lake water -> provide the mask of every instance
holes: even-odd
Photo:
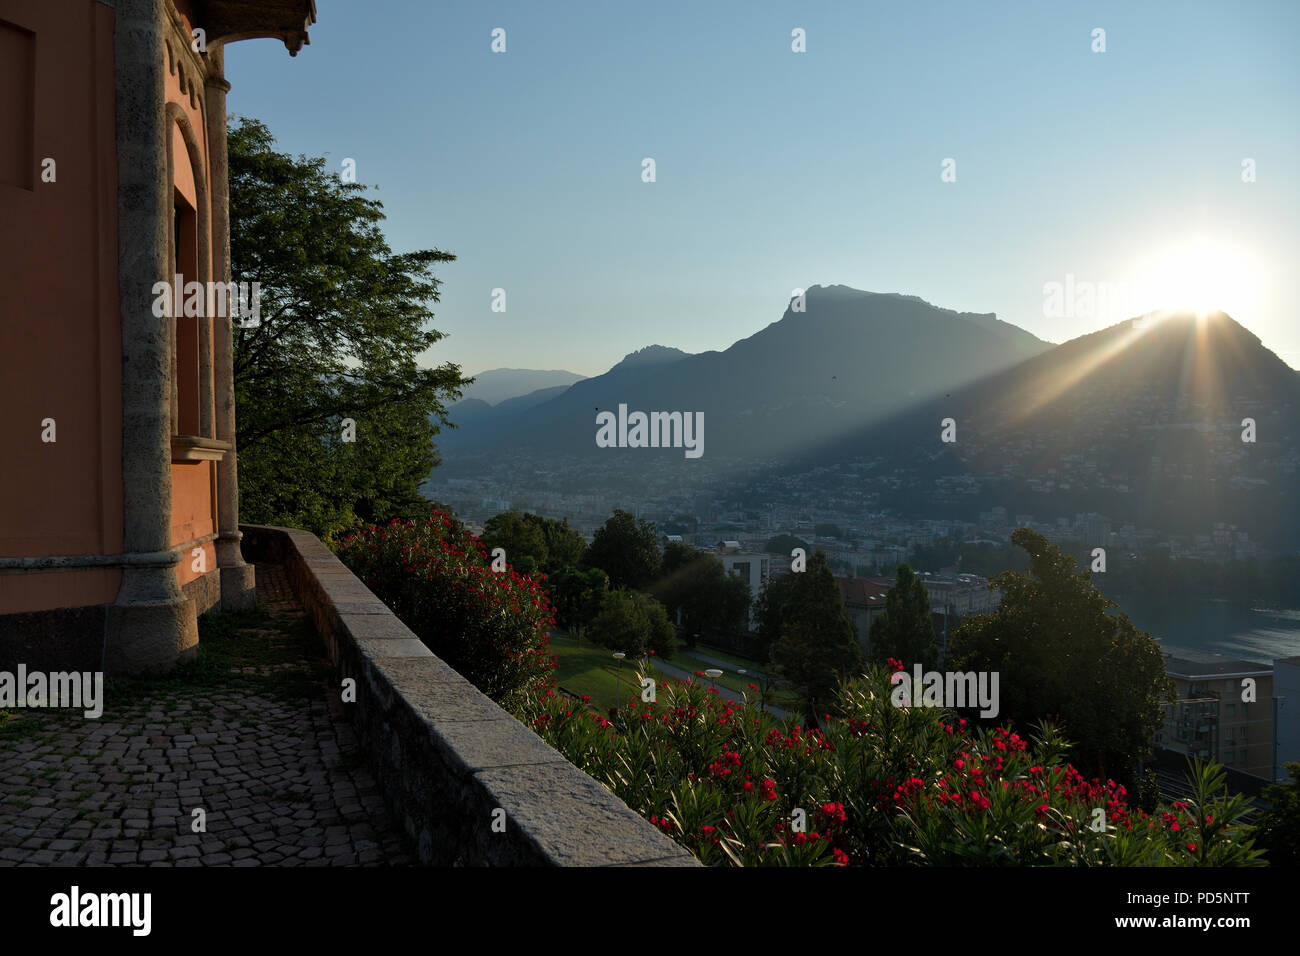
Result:
[[[1140,599],[1130,598],[1120,606],[1138,628],[1150,632],[1166,652],[1174,656],[1202,662],[1226,659],[1236,659],[1271,664],[1274,659],[1300,655],[1300,610],[1255,608],[1227,601],[1203,600],[1174,604],[1170,602],[1145,602]]]

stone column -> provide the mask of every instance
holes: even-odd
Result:
[[[235,411],[233,372],[233,318],[214,318],[214,384],[216,438],[232,445],[217,465],[218,517],[217,560],[220,572],[221,606],[223,610],[252,609],[256,603],[254,569],[243,561],[240,547],[241,533],[239,529]],[[231,282],[228,163],[226,128],[226,94],[230,87],[224,76],[224,49],[219,45],[208,53],[210,72],[205,82],[207,137],[209,146],[213,273],[214,281]]]
[[[124,496],[123,550],[127,557],[116,602],[109,607],[104,666],[112,672],[140,672],[169,669],[179,660],[196,652],[198,641],[195,608],[178,586],[175,567],[183,555],[171,546],[171,344],[175,321],[153,316],[153,283],[166,280],[173,203],[166,159],[169,134],[165,118],[164,0],[118,0],[114,8],[115,108],[118,188],[118,269],[122,346],[122,461]]]

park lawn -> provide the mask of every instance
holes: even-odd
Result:
[[[620,686],[623,705],[639,697],[640,687],[636,680],[636,662],[629,658],[622,662],[620,685],[619,667],[608,649],[587,640],[578,641],[568,634],[553,633],[549,639],[550,650],[559,658],[558,678],[560,687],[571,693],[592,698],[589,704],[603,713],[615,705],[615,687]],[[688,672],[707,670],[715,665],[691,656],[689,652],[680,648],[666,663]],[[749,680],[725,669],[723,675],[717,679],[705,678],[699,679],[739,693],[746,693]],[[784,709],[792,709],[797,706],[797,698],[785,688],[772,688],[768,702]],[[756,702],[757,696],[752,690],[748,692]]]
[[[590,697],[592,706],[603,712],[614,706],[616,686],[621,682],[623,704],[640,696],[640,686],[636,680],[636,661],[630,658],[623,661],[621,669],[609,650],[587,640],[579,641],[567,634],[552,634],[549,640],[550,649],[559,659],[558,678],[560,686],[569,693]],[[668,663],[687,671],[702,670],[714,666],[703,661],[680,659],[678,653]],[[745,683],[734,675],[726,675],[711,683],[738,692],[743,690]],[[667,676],[656,670],[662,679]]]
[[[625,707],[628,700],[639,695],[640,689],[635,677],[636,671],[634,662],[625,659],[622,664],[620,686],[618,662],[613,659],[609,650],[586,640],[580,642],[567,635],[554,633],[549,638],[550,651],[559,658],[558,678],[560,686],[571,693],[590,697],[592,706],[603,712],[615,706],[615,687],[621,687],[621,698]]]

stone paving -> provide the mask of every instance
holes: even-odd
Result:
[[[394,828],[357,745],[321,647],[278,565],[256,567],[260,615],[227,615],[214,636],[201,633],[204,658],[192,672],[178,678],[112,682],[102,718],[86,720],[80,712],[23,709],[0,712],[0,865],[302,866],[409,865],[412,861],[404,839]],[[195,832],[196,807],[206,812],[206,832]]]

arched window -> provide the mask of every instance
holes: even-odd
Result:
[[[174,331],[172,338],[172,435],[200,435],[200,343],[199,324],[203,318],[185,314],[185,285],[191,282],[200,282],[198,259],[198,217],[195,209],[180,189],[174,189],[172,244],[173,280],[179,284],[180,300],[173,303]],[[176,161],[188,163],[188,157],[183,154]]]

